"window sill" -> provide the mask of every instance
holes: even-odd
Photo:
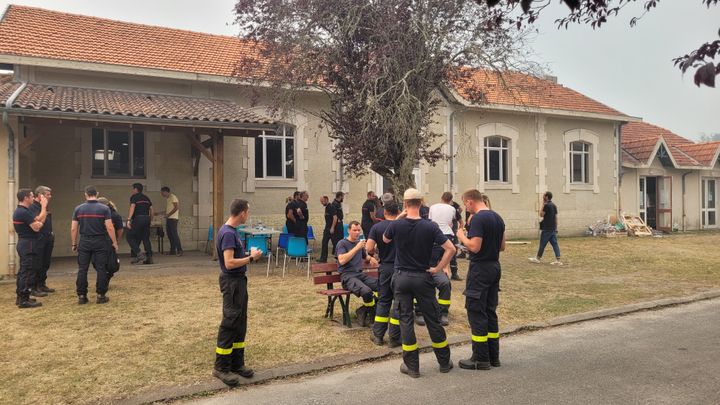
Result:
[[[594,191],[594,185],[592,184],[584,184],[570,183],[569,188],[570,190],[583,191]]]
[[[503,183],[485,182],[484,185],[485,185],[485,189],[500,190],[511,190],[514,186],[510,183]]]
[[[255,178],[255,188],[297,188],[298,183],[296,179],[261,179]]]

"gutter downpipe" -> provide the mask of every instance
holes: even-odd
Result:
[[[681,177],[682,189],[682,231],[685,232],[686,230],[686,177],[687,175],[693,173],[689,171],[684,173],[683,173]]]
[[[455,115],[456,111],[453,109],[448,117],[448,135],[449,157],[449,171],[448,175],[449,191],[454,194],[454,184],[455,178],[454,174],[455,170],[455,163],[454,130],[454,123]]]
[[[617,209],[616,216],[618,219],[622,218],[622,189],[621,189],[624,172],[622,165],[622,144],[621,142],[622,126],[628,122],[621,122],[617,124],[615,129],[617,141],[617,156],[618,160],[617,165],[618,172],[617,195]]]
[[[25,89],[27,82],[23,81],[21,84],[6,101],[5,107],[2,112],[2,121],[8,132],[8,179],[7,183],[8,197],[8,212],[11,217],[15,206],[15,202],[13,197],[16,192],[17,182],[16,157],[16,143],[15,134],[9,121],[8,111],[12,108],[13,103],[20,93]],[[8,273],[14,276],[16,273],[16,236],[15,232],[8,232]],[[7,221],[12,224],[12,217]]]

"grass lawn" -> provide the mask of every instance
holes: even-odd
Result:
[[[51,277],[51,283],[59,292],[41,300],[44,305],[41,309],[19,310],[14,306],[14,284],[0,284],[0,403],[26,404],[45,403],[97,403],[130,395],[136,391],[168,384],[189,384],[210,378],[221,305],[215,266],[197,266],[189,269],[128,271],[119,273],[111,286],[109,305],[95,305],[93,293],[90,304],[78,307],[74,291],[74,277]],[[528,245],[511,245],[503,256],[500,313],[501,326],[542,320],[562,315],[664,297],[681,296],[720,287],[720,232],[678,235],[664,238],[562,238],[560,242],[566,267],[550,267],[551,249],[545,251],[546,264],[535,265],[526,261],[537,250],[537,240]],[[314,361],[328,355],[361,352],[372,347],[367,329],[348,331],[323,319],[325,299],[314,292],[317,288],[298,271],[283,279],[277,274],[266,279],[263,265],[256,265],[250,276],[249,332],[247,338],[247,364],[257,370],[287,363]],[[463,283],[454,282],[449,335],[469,335],[462,295]],[[467,261],[460,260],[462,275],[467,270]],[[422,327],[420,338],[428,336]]]

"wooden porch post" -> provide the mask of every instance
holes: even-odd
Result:
[[[224,212],[223,208],[224,202],[224,138],[222,134],[214,134],[213,137],[213,222],[214,232],[213,241],[217,241],[217,234],[224,221]],[[217,250],[213,247],[213,258],[217,257]]]

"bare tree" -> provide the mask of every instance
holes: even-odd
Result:
[[[235,6],[236,20],[244,38],[257,42],[257,52],[240,61],[237,75],[243,78],[254,77],[267,83],[274,89],[274,108],[286,110],[295,105],[299,92],[319,91],[326,95],[330,103],[318,113],[334,143],[335,158],[341,159],[347,174],[358,176],[373,171],[387,178],[398,194],[414,184],[412,171],[421,160],[434,164],[443,157],[439,134],[431,130],[434,115],[442,102],[437,90],[471,73],[470,66],[501,70],[523,67],[525,49],[519,41],[523,34],[494,23],[488,8],[468,0],[239,0]],[[482,101],[481,91],[467,91],[475,101]]]
[[[622,8],[638,0],[560,0],[569,7],[569,13],[566,17],[556,20],[557,26],[567,28],[570,23],[590,24],[593,28],[598,28],[610,18],[616,17]],[[716,76],[720,74],[720,62],[715,63],[714,58],[720,54],[720,39],[701,44],[698,48],[682,56],[673,59],[674,63],[684,73],[691,68],[695,69],[694,81],[697,86],[703,84],[710,87],[715,87]],[[510,23],[519,28],[536,21],[543,9],[550,4],[550,0],[474,0],[479,4],[485,4],[493,8],[494,19],[497,24]],[[643,0],[644,13],[649,12],[658,6],[661,0]],[[700,0],[702,4],[709,8],[718,5],[720,0]],[[634,27],[642,16],[635,16],[630,21],[630,25]],[[521,12],[515,12],[519,6]]]

